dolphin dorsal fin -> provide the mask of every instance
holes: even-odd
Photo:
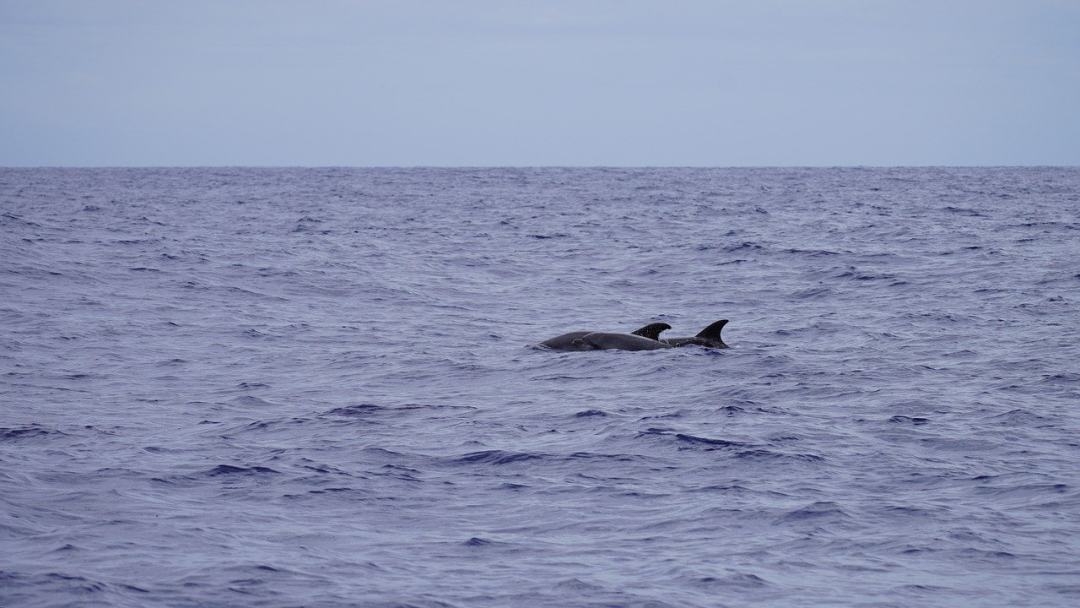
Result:
[[[708,326],[700,332],[698,333],[696,337],[722,342],[721,333],[724,327],[728,322],[727,318],[715,322]]]
[[[667,323],[653,323],[631,332],[632,334],[653,340],[658,340],[660,333],[671,328]]]

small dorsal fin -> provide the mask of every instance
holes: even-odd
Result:
[[[653,340],[658,340],[660,333],[671,328],[670,324],[662,323],[653,323],[631,332],[632,334]]]
[[[698,333],[696,337],[722,342],[721,333],[724,327],[729,322],[726,318],[713,323]]]

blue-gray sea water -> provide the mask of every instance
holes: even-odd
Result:
[[[4,606],[419,606],[1077,606],[1080,591],[1080,169],[12,169],[0,170],[0,600]],[[627,331],[660,320],[684,337],[723,317],[728,350],[552,352],[529,345],[571,330]]]

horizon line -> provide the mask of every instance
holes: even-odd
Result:
[[[1077,169],[1080,164],[937,164],[863,165],[859,164],[845,165],[840,164],[772,165],[571,165],[546,164],[526,165],[446,165],[436,164],[396,165],[392,164],[354,165],[288,165],[266,164],[238,165],[230,164],[212,165],[189,164],[167,165],[77,165],[73,164],[29,165],[0,165],[0,169],[279,169],[441,169],[464,170],[491,169],[925,169],[929,168],[952,169],[1001,169],[1036,168]]]

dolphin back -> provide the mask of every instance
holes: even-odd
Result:
[[[724,326],[728,323],[728,319],[722,319],[711,324],[704,329],[695,336],[691,337],[676,337],[663,339],[662,342],[674,347],[693,345],[719,349],[728,348],[727,344],[723,342],[721,335]]]
[[[593,350],[626,350],[630,351],[651,350],[671,348],[671,345],[656,340],[633,334],[593,332],[579,338],[578,342],[591,346]]]
[[[548,348],[554,350],[595,350],[580,343],[580,338],[592,332],[586,331],[574,331],[541,342],[539,346]]]

